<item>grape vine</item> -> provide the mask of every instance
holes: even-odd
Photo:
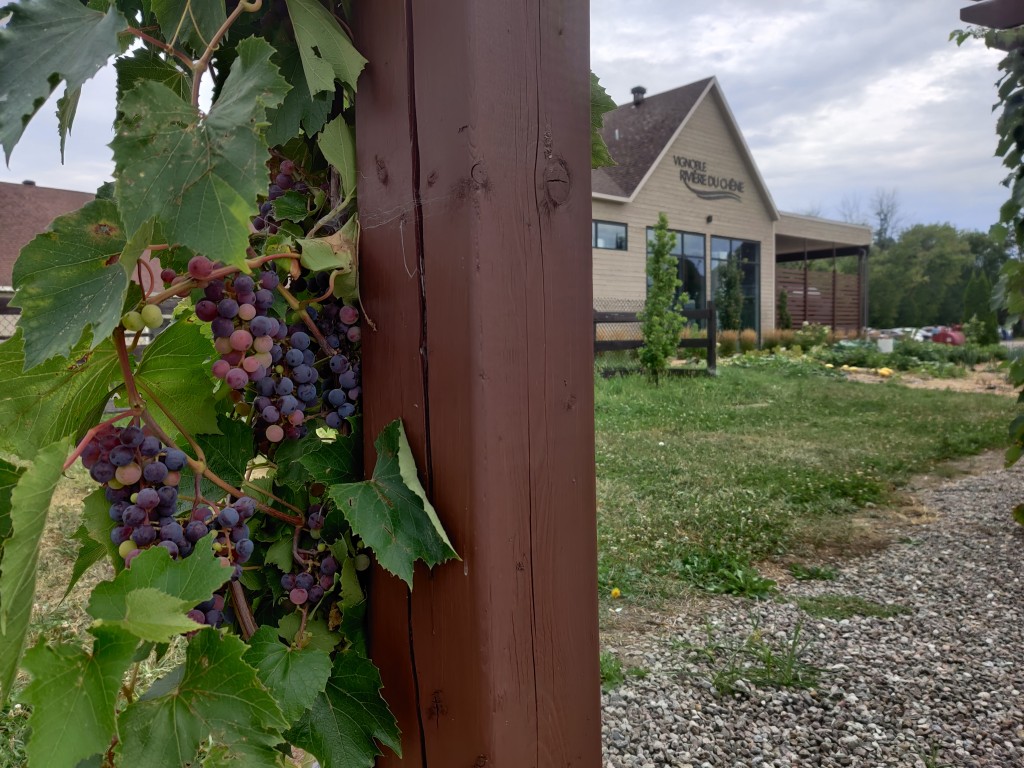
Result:
[[[418,480],[401,422],[393,422],[377,437],[375,471],[364,480],[361,427],[363,314],[358,292],[358,213],[353,129],[357,79],[365,63],[350,35],[346,3],[315,0],[23,0],[0,11],[9,21],[0,31],[0,145],[9,159],[28,121],[62,81],[66,89],[58,104],[61,152],[73,121],[81,86],[113,56],[117,73],[113,182],[78,212],[60,217],[22,251],[14,271],[19,330],[0,347],[0,367],[10,395],[0,402],[0,696],[18,695],[31,709],[30,766],[288,766],[304,752],[325,767],[371,766],[383,746],[401,752],[397,725],[381,695],[380,673],[367,657],[364,630],[366,573],[373,561],[411,584],[416,559],[432,566],[457,557]],[[82,500],[79,553],[69,590],[86,570],[105,559],[114,572],[88,595],[89,635],[78,643],[31,639],[31,611],[47,509],[61,476],[69,472],[86,472],[97,488]],[[177,660],[175,669],[150,683],[141,679],[140,666],[151,659]]]

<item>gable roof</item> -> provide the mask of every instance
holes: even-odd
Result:
[[[773,220],[778,220],[779,213],[715,77],[710,77],[663,93],[645,97],[639,107],[630,102],[604,115],[602,134],[616,165],[592,170],[592,195],[599,198],[631,202],[666,154],[698,107],[711,93],[715,94],[734,139],[739,145],[756,184],[763,195]]]
[[[13,267],[22,248],[37,235],[45,231],[54,219],[61,215],[77,210],[94,198],[94,194],[5,182],[0,182],[0,232],[4,233],[0,241],[0,287],[11,287]]]

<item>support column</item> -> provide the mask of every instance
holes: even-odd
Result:
[[[379,764],[392,768],[587,768],[600,764],[600,696],[598,662],[594,464],[589,105],[589,13],[586,0],[375,0],[356,4],[355,41],[369,62],[358,93],[357,144],[361,222],[361,289],[368,317],[363,364],[367,456],[372,457],[372,436],[391,419],[403,417],[427,489],[462,559],[429,572],[418,568],[411,599],[399,581],[375,572],[371,595],[371,649],[403,732],[403,761],[387,756]]]

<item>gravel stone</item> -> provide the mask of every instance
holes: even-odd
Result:
[[[1020,467],[968,477],[917,492],[917,500],[936,517],[911,529],[909,537],[874,555],[844,562],[835,581],[793,582],[774,600],[756,602],[740,598],[709,598],[704,624],[690,616],[661,616],[658,627],[632,633],[613,649],[628,667],[646,668],[646,677],[628,676],[624,684],[603,695],[604,768],[782,768],[791,766],[910,767],[952,766],[1024,768],[1024,529],[1011,520],[1011,509],[1024,500],[1024,472]],[[730,664],[750,663],[750,657],[733,652],[753,635],[780,652],[799,623],[806,646],[801,658],[821,671],[813,688],[775,688],[740,679],[730,694],[715,688],[715,672]],[[796,607],[796,598],[841,594],[909,608],[910,613],[889,618],[857,617],[839,620],[813,618]]]

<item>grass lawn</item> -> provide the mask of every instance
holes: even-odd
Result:
[[[614,586],[633,598],[660,598],[677,594],[683,582],[714,591],[756,595],[770,593],[771,584],[761,581],[750,562],[810,550],[815,542],[841,543],[853,512],[867,504],[884,505],[903,482],[940,461],[1006,445],[1007,425],[1017,410],[1008,397],[904,388],[895,383],[863,384],[846,381],[823,369],[790,366],[786,369],[723,367],[717,379],[669,377],[657,388],[638,375],[596,380],[596,401],[599,579],[604,595]]]

